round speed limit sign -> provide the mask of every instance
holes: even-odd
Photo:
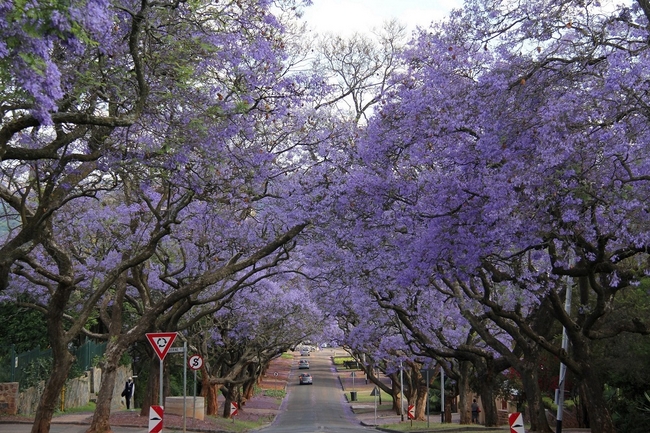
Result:
[[[190,369],[194,370],[198,370],[202,367],[203,363],[203,358],[199,355],[192,355],[188,360],[188,365]]]

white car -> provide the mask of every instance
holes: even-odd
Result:
[[[304,373],[299,376],[300,384],[301,385],[306,384],[311,385],[313,384],[312,377],[310,374]]]
[[[310,356],[310,350],[308,349],[301,349],[300,353],[302,357],[303,356]]]
[[[299,362],[299,369],[309,369],[309,361],[301,359]]]

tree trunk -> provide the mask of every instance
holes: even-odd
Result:
[[[242,397],[242,399],[244,403],[254,397],[254,393],[256,380],[252,380],[244,384],[243,390],[244,389]]]
[[[117,342],[109,341],[105,355],[105,359],[102,365],[102,378],[98,395],[97,396],[97,403],[90,426],[86,433],[107,433],[112,431],[109,420],[111,411],[111,407],[117,376],[117,368],[120,359],[126,348]]]
[[[392,388],[393,408],[394,409],[397,415],[403,415],[401,412],[401,403],[402,405],[401,393],[399,387],[394,387]]]
[[[221,391],[225,398],[223,410],[223,418],[230,419],[231,417],[231,403],[237,401],[238,394],[237,390],[237,386],[229,384],[221,386]]]
[[[158,357],[154,354],[152,349],[151,353],[149,373],[149,377],[148,378],[142,406],[140,416],[149,416],[150,406],[159,404],[159,382],[160,362]]]
[[[496,427],[498,424],[498,418],[496,408],[495,396],[494,393],[495,385],[491,374],[486,374],[479,378],[479,393],[481,397],[485,422],[485,427]]]
[[[35,420],[30,433],[49,433],[51,421],[55,410],[55,404],[66,381],[71,367],[74,361],[74,357],[63,344],[56,347],[53,344],[53,369],[46,383],[37,408],[35,416]]]
[[[426,420],[426,410],[428,398],[428,388],[426,381],[419,381],[416,389],[415,402],[415,420],[422,421]]]
[[[64,330],[63,323],[63,314],[71,292],[70,286],[63,285],[58,287],[56,292],[52,296],[46,316],[48,339],[52,349],[52,371],[46,383],[37,408],[31,433],[49,433],[51,421],[55,410],[55,404],[66,381],[75,357],[68,351],[67,346],[70,341]]]
[[[545,407],[543,405],[541,392],[539,386],[537,365],[528,362],[526,365],[522,366],[519,372],[522,380],[530,415],[531,428],[530,432],[553,433],[547,422]],[[534,356],[529,358],[534,360]]]
[[[392,399],[392,410],[396,411],[396,414],[400,415],[401,393],[399,378],[399,374],[392,373],[388,376],[391,380],[391,387],[390,392]]]
[[[202,381],[201,394],[205,400],[206,415],[218,415],[218,385],[210,383],[210,379],[204,364],[202,368]]]
[[[472,402],[470,387],[470,381],[471,361],[460,361],[459,366],[458,390],[459,396],[459,405],[458,409],[460,416],[460,425],[467,425],[471,424],[471,400]]]
[[[588,412],[589,427],[593,433],[617,433],[613,424],[611,416],[603,396],[603,387],[601,381],[588,363],[582,363],[583,367],[583,373],[579,384],[581,395],[585,401]]]

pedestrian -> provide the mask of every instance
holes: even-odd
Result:
[[[123,390],[121,396],[125,397],[127,410],[131,409],[130,408],[130,403],[133,396],[134,389],[134,385],[132,377],[129,377],[127,381],[126,382],[124,390]]]
[[[478,424],[479,423],[479,419],[478,419],[480,411],[479,404],[478,406],[477,402],[475,398],[471,406],[472,417],[471,422],[474,423]]]

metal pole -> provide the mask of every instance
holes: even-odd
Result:
[[[379,387],[378,387],[375,385],[375,423],[375,427],[377,427],[377,398],[380,391]]]
[[[184,368],[183,383],[183,432],[186,433],[186,416],[187,410],[186,406],[187,388],[187,343],[185,340],[183,343],[183,364]]]
[[[194,382],[193,401],[193,415],[192,426],[194,423],[194,421],[196,417],[196,402],[197,382],[197,370],[194,370]]]
[[[11,382],[15,382],[16,380],[16,369],[18,360],[17,359],[15,350],[15,346],[13,343],[11,346],[11,363],[10,369],[11,373],[10,374],[11,378]]]
[[[404,421],[404,413],[403,408],[404,404],[403,391],[403,370],[402,363],[400,360],[400,413],[401,421]]]
[[[556,396],[557,411],[556,416],[557,421],[556,428],[556,433],[562,433],[563,410],[566,369],[566,365],[562,363],[560,364],[559,381],[559,388],[558,393]],[[569,283],[567,287],[565,303],[565,311],[570,315],[572,296],[572,289]],[[562,348],[566,354],[568,350],[568,336],[565,326],[563,329]]]
[[[160,407],[164,407],[163,402],[163,359],[160,359],[160,363],[159,382],[159,405]]]
[[[445,422],[444,414],[445,410],[445,391],[444,380],[445,382],[444,374],[444,370],[441,365],[440,373],[441,381],[441,423]]]

